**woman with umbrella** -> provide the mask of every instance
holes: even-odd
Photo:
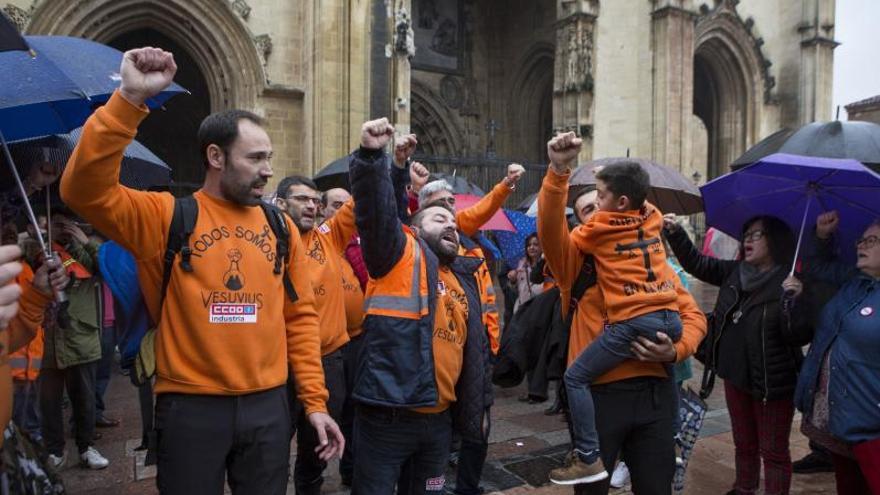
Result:
[[[795,406],[804,413],[802,429],[807,436],[832,452],[838,494],[880,494],[880,369],[876,360],[880,352],[880,335],[877,331],[880,303],[880,221],[874,221],[856,242],[857,261],[855,266],[835,260],[832,254],[832,239],[838,230],[839,218],[837,212],[833,211],[819,216],[816,222],[816,246],[808,268],[811,275],[820,281],[829,283],[840,289],[823,308],[810,349],[797,383]]]
[[[764,464],[765,494],[788,494],[791,480],[791,465],[789,438],[794,409],[792,400],[799,367],[803,358],[800,347],[809,341],[809,325],[794,316],[803,315],[803,311],[792,311],[793,321],[786,320],[783,314],[789,306],[783,300],[783,289],[800,294],[803,285],[788,273],[795,248],[794,235],[784,222],[773,216],[759,216],[746,221],[741,230],[743,259],[734,261],[720,260],[701,255],[681,227],[670,216],[665,219],[665,233],[671,247],[685,271],[705,282],[720,287],[705,343],[703,393],[709,394],[716,374],[724,379],[725,397],[730,414],[735,448],[736,480],[730,494],[753,493],[758,489],[762,459]]]

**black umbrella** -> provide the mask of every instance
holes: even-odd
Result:
[[[7,16],[0,11],[0,52],[5,51],[17,50],[20,51],[29,51],[30,48],[11,20],[6,17]]]
[[[832,122],[814,122],[797,129],[783,129],[766,138],[752,147],[730,165],[735,170],[756,162],[765,157],[775,153],[782,153],[825,158],[847,158],[857,160],[880,173],[880,125],[859,121],[836,121]]]
[[[321,169],[318,173],[313,176],[313,180],[321,191],[325,191],[335,188],[342,188],[350,192],[349,177],[349,167],[351,160],[351,155],[347,155],[335,160]]]
[[[702,197],[698,188],[678,171],[670,167],[646,159],[621,157],[619,158],[605,158],[592,161],[578,167],[571,175],[569,182],[569,197],[574,197],[579,189],[585,187],[595,187],[595,178],[594,171],[596,167],[606,166],[625,161],[636,162],[649,174],[651,186],[647,199],[665,213],[674,213],[680,215],[689,215],[703,211],[703,204]]]
[[[454,195],[471,195],[479,197],[485,196],[485,192],[480,188],[466,179],[460,176],[439,172],[431,173],[431,181],[444,180],[452,187]]]

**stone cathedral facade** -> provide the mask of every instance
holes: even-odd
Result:
[[[436,168],[457,170],[487,187],[499,178],[507,161],[523,162],[536,170],[524,189],[536,190],[546,157],[545,142],[557,130],[574,130],[587,140],[580,160],[627,155],[656,159],[699,181],[719,175],[741,152],[776,130],[831,118],[831,103],[835,0],[5,0],[0,6],[28,35],[69,35],[93,39],[123,49],[150,44],[174,51],[180,68],[177,79],[193,94],[176,98],[144,124],[138,137],[173,166],[177,182],[194,187],[203,172],[194,137],[199,121],[211,111],[235,107],[253,110],[266,118],[276,152],[276,178],[292,173],[311,174],[357,146],[360,124],[370,117],[389,116],[400,130],[419,133],[419,157]]]

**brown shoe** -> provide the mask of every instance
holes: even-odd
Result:
[[[576,455],[571,455],[566,466],[552,470],[550,474],[550,481],[556,484],[563,485],[571,485],[596,482],[607,478],[608,474],[600,457],[590,464],[585,463]]]

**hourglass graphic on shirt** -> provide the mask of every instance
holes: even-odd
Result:
[[[227,251],[227,256],[230,261],[230,266],[223,276],[223,282],[225,287],[233,291],[238,291],[243,287],[245,282],[244,277],[239,268],[239,263],[242,258],[242,253],[237,249],[231,249]]]

